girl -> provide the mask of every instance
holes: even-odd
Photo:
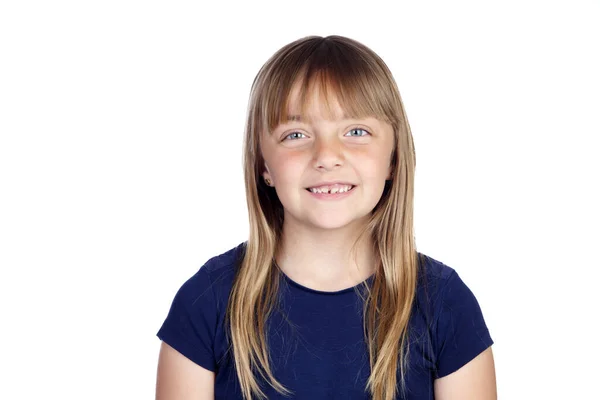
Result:
[[[157,399],[373,399],[380,400],[403,399],[496,399],[495,376],[490,337],[476,299],[453,269],[417,251],[413,234],[413,202],[415,159],[412,136],[397,86],[385,63],[370,49],[351,39],[338,36],[320,37],[312,36],[288,44],[272,56],[255,77],[250,96],[244,151],[245,182],[250,226],[249,240],[210,260],[181,287],[157,336],[162,340],[157,379]]]

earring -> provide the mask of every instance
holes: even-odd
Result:
[[[266,178],[264,179],[266,184],[269,186],[271,186],[271,182],[269,178]]]

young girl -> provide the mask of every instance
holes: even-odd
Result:
[[[244,149],[245,182],[250,226],[249,240],[210,260],[181,287],[157,336],[162,340],[157,379],[157,399],[373,399],[380,400],[403,399],[496,399],[496,391],[491,339],[476,299],[453,269],[417,251],[413,233],[413,204],[415,155],[411,133],[397,86],[386,64],[368,47],[341,36],[310,37],[290,43],[274,54],[260,70],[251,89]]]

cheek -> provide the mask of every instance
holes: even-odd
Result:
[[[383,179],[387,178],[389,171],[390,164],[391,162],[392,150],[386,147],[378,150],[376,156],[372,159],[374,160],[373,165],[373,169],[376,173],[378,177],[383,177]]]
[[[300,177],[307,166],[306,156],[298,154],[288,153],[279,155],[273,158],[273,165],[270,166],[272,173],[276,179],[278,179],[279,183],[285,183],[289,181],[295,181]]]
[[[357,171],[362,175],[363,179],[368,180],[374,180],[378,181],[387,177],[389,162],[385,156],[377,154],[378,155],[371,155],[367,157],[361,157],[354,160],[353,164]]]

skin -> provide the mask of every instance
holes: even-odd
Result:
[[[156,400],[214,400],[214,390],[215,374],[193,362],[167,344],[162,341],[159,356],[156,386]]]
[[[273,132],[264,132],[261,140],[261,150],[265,163],[263,177],[270,180],[284,208],[284,223],[280,250],[276,257],[278,263],[283,272],[298,283],[317,290],[334,291],[354,286],[373,273],[373,255],[368,242],[359,243],[356,263],[350,257],[350,248],[382,195],[386,179],[390,179],[391,169],[390,165],[394,141],[392,126],[374,118],[359,119],[348,119],[335,99],[331,100],[331,115],[325,113],[320,104],[318,90],[309,94],[309,105],[305,115],[300,115],[300,106],[297,100],[297,90],[293,90],[290,103],[289,115],[297,117],[276,127]],[[357,185],[348,197],[334,201],[324,201],[315,198],[305,189],[320,182],[340,180]]]
[[[497,394],[495,367],[492,349],[491,347],[484,351],[468,363],[453,373],[434,381],[434,396],[436,400],[497,400]]]
[[[390,178],[392,172],[390,166],[394,138],[392,127],[387,123],[374,119],[352,120],[343,118],[343,111],[335,100],[331,103],[332,115],[325,115],[319,105],[319,92],[313,92],[306,116],[300,114],[296,91],[292,91],[289,114],[301,117],[279,126],[271,133],[264,133],[260,146],[266,163],[263,177],[271,181],[284,208],[284,230],[281,251],[277,256],[278,265],[290,278],[303,285],[317,290],[334,291],[354,286],[373,273],[371,268],[373,257],[369,243],[361,243],[355,270],[349,257],[350,247],[358,232],[381,197],[386,179]],[[434,382],[435,400],[497,400],[494,362],[491,346],[459,370]],[[357,185],[352,195],[340,201],[323,201],[312,198],[305,188],[319,182],[339,179]],[[354,131],[355,128],[365,129],[368,133]]]
[[[156,400],[214,400],[214,391],[215,373],[199,366],[163,342],[160,350],[156,386]],[[436,400],[497,400],[495,370],[492,349],[490,347],[457,371],[445,377],[434,380],[434,396]]]
[[[324,115],[318,106],[318,93],[314,93],[312,104],[302,121],[293,121],[277,127],[273,132],[265,133],[261,139],[261,148],[265,163],[264,178],[270,179],[284,208],[284,229],[281,251],[277,256],[278,265],[290,278],[303,285],[317,290],[334,291],[354,286],[372,274],[373,255],[368,242],[359,243],[357,261],[350,260],[350,248],[357,236],[358,229],[367,221],[368,216],[381,197],[386,179],[390,179],[390,165],[394,135],[391,126],[375,119],[351,120],[343,118],[343,110],[333,101],[333,115]],[[156,393],[156,400],[210,400],[214,399],[215,374],[196,364],[163,342],[159,357]],[[491,348],[489,348],[457,371],[434,382],[435,400],[497,400],[494,362]],[[339,179],[358,185],[353,194],[340,201],[322,201],[312,198],[305,188],[321,181]],[[298,105],[293,94],[289,115],[300,115]],[[355,130],[356,128],[365,129],[370,135]]]

